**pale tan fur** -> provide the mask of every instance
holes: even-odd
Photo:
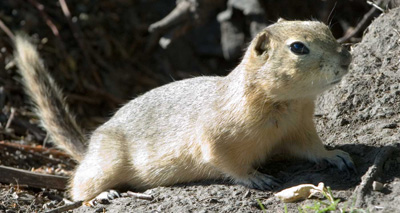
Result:
[[[84,143],[85,139],[82,133],[81,128],[77,125],[75,120],[69,111],[61,91],[52,78],[48,73],[43,64],[35,47],[24,36],[18,35],[15,39],[15,60],[18,66],[20,74],[23,76],[23,82],[26,88],[27,93],[31,96],[33,102],[36,106],[36,112],[41,119],[42,125],[48,132],[51,138],[58,146],[69,154],[75,159],[79,161],[83,158],[85,147]]]
[[[210,178],[221,178],[228,177],[238,183],[251,187],[265,190],[277,185],[273,177],[258,172],[254,169],[277,150],[283,150],[297,156],[317,162],[325,160],[342,169],[354,168],[350,155],[340,150],[326,151],[317,134],[313,120],[314,102],[316,96],[339,81],[347,72],[351,59],[350,53],[337,43],[326,25],[312,21],[281,21],[264,29],[250,44],[241,63],[227,77],[200,77],[174,82],[150,91],[126,104],[107,122],[94,131],[90,139],[85,156],[78,167],[71,181],[71,195],[74,200],[89,200],[104,191],[124,185],[129,185],[138,189],[142,189]],[[45,105],[37,104],[52,98],[51,94],[37,92],[33,97],[40,111],[45,112],[40,115],[45,122],[52,109]],[[290,52],[290,44],[296,41],[304,43],[310,50],[310,54],[300,55]],[[28,91],[32,91],[50,82],[29,80],[29,73],[20,71],[26,82]],[[38,74],[50,78],[41,65],[37,68],[36,61],[26,63],[18,62],[20,69],[39,69]],[[24,45],[16,51],[20,54],[26,51],[36,51],[32,46]],[[74,150],[64,146],[76,159],[84,149]],[[44,126],[54,136],[58,131]],[[16,40],[18,46],[26,41]],[[59,144],[60,139],[54,141]]]

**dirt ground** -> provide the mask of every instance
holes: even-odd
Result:
[[[400,77],[400,7],[384,13],[373,21],[363,36],[362,41],[352,47],[353,60],[350,71],[341,83],[319,97],[315,117],[319,134],[328,147],[341,149],[351,154],[357,167],[358,173],[345,173],[333,168],[316,165],[300,159],[283,159],[279,157],[268,162],[260,170],[280,179],[284,184],[274,192],[253,190],[242,186],[233,185],[226,181],[208,181],[168,187],[159,187],[142,192],[155,198],[151,201],[129,198],[120,198],[113,200],[108,204],[100,204],[94,207],[81,206],[72,212],[240,212],[254,212],[261,211],[259,200],[268,212],[284,212],[285,204],[274,197],[273,193],[285,188],[305,183],[317,184],[323,182],[332,188],[334,197],[340,199],[339,207],[344,208],[349,211],[352,207],[369,212],[400,212],[398,205],[400,201]],[[40,189],[14,184],[0,184],[0,212],[29,212],[50,210],[65,204],[64,198],[68,198],[66,191],[50,189]],[[64,156],[46,152],[38,153],[0,144],[0,164],[28,170],[34,168],[38,172],[50,173],[67,176],[71,175],[75,163]],[[31,132],[19,140],[38,141],[44,140],[46,134],[37,127],[37,119],[32,119],[30,124],[18,119],[20,130]],[[315,199],[286,204],[288,212],[298,212],[298,206],[312,205]],[[383,189],[372,190],[372,181],[383,183]],[[140,88],[135,88],[135,92],[155,86],[151,81]],[[8,120],[5,113],[0,116],[1,125],[6,124]],[[22,102],[20,107],[29,115],[28,105]],[[219,63],[210,59],[207,63],[212,67]],[[227,69],[235,62],[230,62],[220,66]],[[1,132],[5,135],[4,141],[11,140],[8,135],[14,134]],[[5,109],[11,110],[11,106],[5,103]],[[183,79],[187,74],[181,73]],[[25,116],[21,111],[19,116]]]

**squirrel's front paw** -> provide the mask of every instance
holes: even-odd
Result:
[[[357,171],[355,166],[351,157],[348,153],[341,150],[336,149],[336,150],[327,151],[329,152],[329,156],[322,159],[328,162],[330,164],[334,165],[343,171],[352,171],[356,173]]]
[[[272,190],[272,189],[280,186],[281,182],[277,179],[269,175],[261,173],[257,171],[254,171],[248,178],[244,179],[236,179],[235,181],[239,184],[246,186],[250,188],[261,190]]]

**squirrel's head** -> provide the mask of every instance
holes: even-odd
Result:
[[[351,54],[336,41],[328,27],[323,23],[315,21],[293,21],[279,20],[278,22],[266,28],[257,35],[251,43],[244,57],[243,61],[246,71],[246,76],[252,87],[256,86],[259,90],[264,90],[271,98],[285,100],[309,97],[313,97],[339,82],[343,76],[347,73],[351,60]]]

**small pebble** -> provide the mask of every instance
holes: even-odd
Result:
[[[383,184],[382,183],[377,181],[373,181],[372,185],[372,189],[375,191],[381,191],[383,188]]]

